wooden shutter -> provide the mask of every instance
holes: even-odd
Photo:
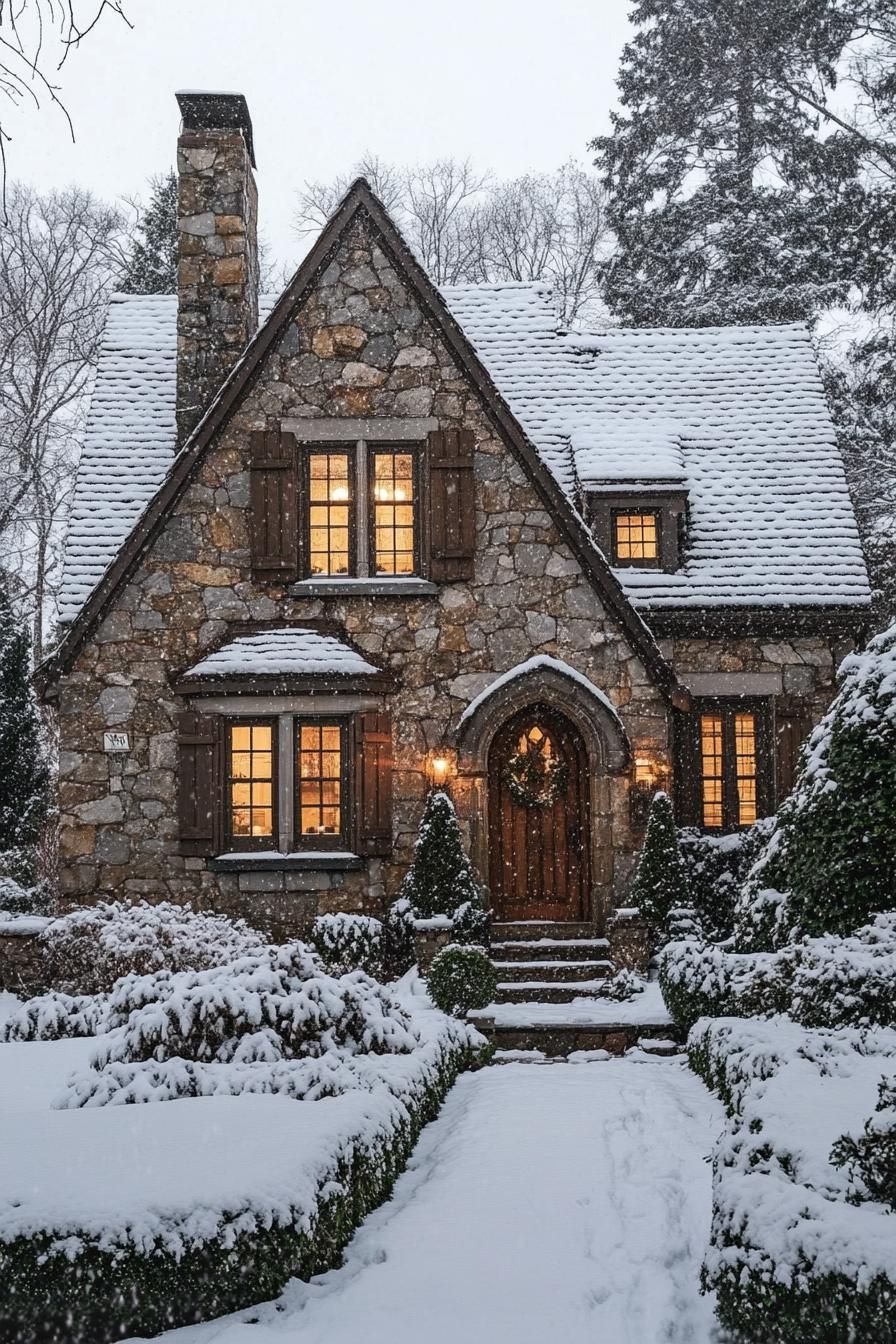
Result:
[[[475,549],[474,440],[472,430],[437,430],[429,433],[427,442],[429,567],[427,576],[435,581],[452,581],[472,578]]]
[[[369,856],[388,855],[392,848],[392,734],[390,713],[365,712],[357,715],[355,721],[355,847],[358,854]]]
[[[220,718],[216,715],[205,715],[186,710],[178,717],[178,811],[180,851],[184,855],[205,856],[215,855],[220,847],[221,821],[220,794]]]
[[[298,577],[299,545],[298,493],[298,464],[295,435],[275,428],[251,433],[250,503],[250,532],[253,574],[257,579],[290,581]]]
[[[780,703],[776,706],[775,723],[775,733],[777,785],[777,803],[781,802],[791,791],[795,782],[800,750],[803,742],[812,729],[813,721],[808,706],[797,702],[789,705]]]

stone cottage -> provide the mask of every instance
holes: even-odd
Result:
[[[548,291],[536,283],[435,288],[364,180],[353,184],[282,295],[259,298],[252,124],[242,95],[180,94],[178,295],[114,297],[111,305],[65,550],[62,642],[37,675],[59,725],[62,887],[69,904],[116,895],[185,901],[238,913],[279,935],[301,930],[316,911],[382,911],[408,864],[426,791],[434,781],[449,789],[498,919],[583,922],[599,933],[623,893],[654,790],[670,789],[681,822],[723,832],[750,825],[789,790],[799,741],[831,700],[836,662],[862,633],[870,595],[852,508],[807,331],[799,325],[565,333],[557,328]]]

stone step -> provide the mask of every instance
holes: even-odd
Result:
[[[654,1026],[649,1024],[611,1023],[602,1024],[560,1023],[508,1026],[490,1026],[487,1020],[476,1018],[475,1025],[499,1051],[537,1051],[550,1058],[564,1058],[577,1051],[606,1050],[609,1054],[620,1055],[651,1038],[668,1041],[671,1032],[668,1021]]]
[[[528,982],[537,981],[542,983],[599,980],[612,974],[613,964],[606,960],[591,960],[573,961],[556,959],[548,961],[536,960],[494,960],[494,965],[500,982]]]
[[[556,921],[535,920],[531,921],[500,921],[492,923],[492,939],[498,941],[535,941],[543,938],[558,939],[587,939],[593,937],[594,933],[593,925],[580,921]]]
[[[538,981],[518,983],[508,982],[498,982],[494,1002],[498,1004],[505,1003],[525,1004],[530,1003],[569,1003],[576,999],[597,997],[603,985],[603,980],[588,980],[576,982],[550,982]]]
[[[543,939],[531,942],[497,940],[493,939],[491,945],[491,954],[494,961],[557,961],[574,962],[603,960],[608,950],[608,943],[601,939]]]

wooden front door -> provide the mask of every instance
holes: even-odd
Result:
[[[518,713],[496,733],[489,755],[489,817],[490,885],[495,916],[502,920],[578,920],[588,917],[590,839],[587,754],[580,734],[564,715],[547,706],[536,705]],[[536,766],[527,771],[526,759],[534,755]]]

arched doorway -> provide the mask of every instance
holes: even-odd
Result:
[[[489,828],[489,877],[495,917],[507,920],[578,920],[587,918],[590,886],[590,841],[588,759],[582,735],[563,713],[539,702],[517,712],[495,734],[488,756]]]

